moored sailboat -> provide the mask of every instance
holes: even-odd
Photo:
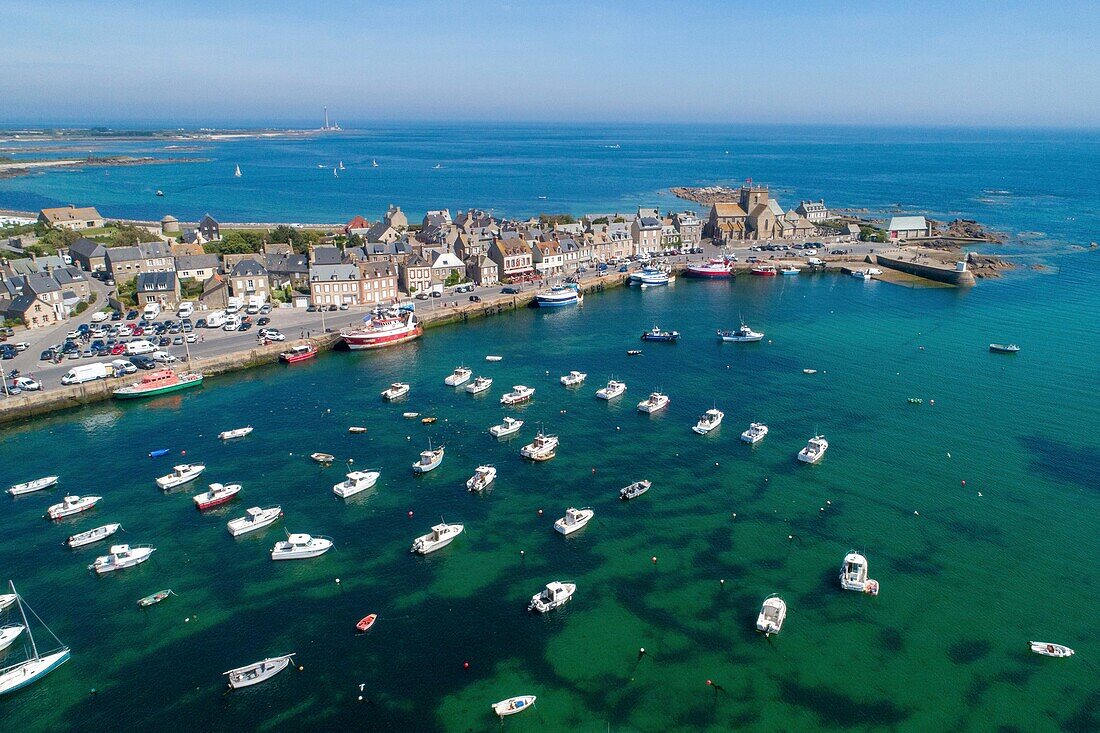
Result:
[[[8,581],[11,591],[10,595],[18,606],[22,619],[24,628],[31,644],[32,656],[25,660],[0,669],[0,695],[8,694],[33,683],[45,676],[70,659],[70,649],[62,643],[23,600],[16,590],[12,581]],[[32,614],[61,647],[44,655],[39,650],[26,615],[26,609],[30,609]]]

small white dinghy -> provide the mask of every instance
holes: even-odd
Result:
[[[219,439],[224,440],[230,440],[244,437],[250,434],[254,428],[250,426],[229,430],[219,433]]]
[[[230,688],[237,689],[254,685],[264,682],[273,677],[288,667],[294,653],[265,659],[263,661],[230,670],[222,674],[229,678],[228,683]]]
[[[4,626],[0,626],[0,652],[8,647],[21,635],[25,628],[22,624],[12,624]]]
[[[485,358],[486,361],[493,362],[498,362],[502,360],[504,356],[496,355],[487,355]]]
[[[316,537],[303,533],[297,533],[293,534],[287,533],[287,540],[277,542],[271,552],[271,560],[285,560],[308,559],[318,557],[331,549],[334,543],[329,537]]]
[[[565,605],[576,591],[575,583],[552,581],[541,591],[532,598],[527,610],[544,613]]]
[[[495,467],[490,465],[483,465],[477,467],[473,476],[467,480],[466,485],[468,491],[474,492],[478,492],[482,491],[495,481],[497,471]]]
[[[55,520],[59,519],[89,510],[97,504],[102,498],[98,496],[66,496],[61,503],[52,505],[48,508],[46,516],[48,519]]]
[[[1047,642],[1029,641],[1030,650],[1035,653],[1046,656],[1057,657],[1068,657],[1075,654],[1075,650],[1066,646],[1059,644]]]
[[[524,695],[510,698],[493,704],[492,707],[494,713],[501,717],[512,715],[523,711],[533,706],[537,698],[533,695]]]
[[[103,574],[135,566],[145,562],[156,549],[150,545],[129,545],[123,544],[110,547],[109,555],[97,557],[93,564],[88,566],[98,574]]]
[[[334,455],[321,452],[315,452],[310,454],[310,458],[316,462],[323,464],[331,464],[334,460]]]
[[[594,510],[590,508],[586,508],[578,509],[571,507],[566,510],[565,516],[557,520],[554,525],[554,529],[562,535],[568,535],[583,528],[594,516]]]
[[[21,495],[30,493],[48,488],[56,484],[59,478],[58,476],[47,476],[35,480],[14,485],[7,489],[7,493],[13,496]]]
[[[415,539],[410,551],[425,555],[440,549],[451,543],[464,529],[463,524],[450,524],[442,523],[432,527],[432,532]]]
[[[117,523],[112,523],[70,536],[66,542],[67,546],[74,548],[82,547],[102,540],[113,535],[121,528],[121,524]]]
[[[756,624],[756,628],[767,636],[780,633],[786,615],[787,609],[785,602],[774,593],[763,602]]]
[[[354,471],[347,474],[345,481],[338,483],[333,486],[333,492],[338,496],[342,498],[347,498],[366,490],[374,486],[380,476],[380,472],[374,471]]]
[[[517,433],[522,427],[525,421],[506,416],[501,424],[495,425],[489,428],[490,434],[498,438],[507,436]]]
[[[235,537],[267,527],[276,521],[282,514],[281,507],[277,505],[265,508],[255,507],[247,508],[245,516],[233,519],[226,523],[231,536]]]

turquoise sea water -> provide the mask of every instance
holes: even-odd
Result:
[[[272,367],[210,380],[200,391],[145,403],[100,405],[6,429],[0,445],[0,484],[60,471],[65,491],[103,494],[100,508],[56,525],[41,518],[62,489],[1,502],[0,558],[34,608],[73,649],[73,660],[31,689],[0,701],[0,716],[12,730],[104,729],[117,730],[487,730],[496,726],[489,704],[515,694],[538,694],[536,708],[506,721],[508,730],[1096,730],[1098,494],[1096,366],[1100,340],[1092,315],[1100,275],[1092,252],[1051,256],[1059,271],[1020,271],[968,291],[912,289],[836,276],[679,283],[668,288],[592,294],[581,308],[517,313],[430,331],[417,343],[373,354],[334,353],[292,368]],[[158,546],[145,565],[98,579],[84,568],[104,546],[71,551],[60,546],[65,536],[111,520],[124,524],[119,540]],[[243,498],[220,511],[198,514],[187,490],[163,495],[152,483],[182,452],[209,465],[205,480],[243,482]],[[221,671],[291,650],[302,667],[258,688],[226,694]],[[317,449],[383,472],[376,490],[344,502],[330,493],[344,467],[320,468],[306,457]],[[273,564],[267,553],[285,529],[333,536],[337,548],[318,560]],[[853,547],[866,553],[883,592],[873,598],[839,590],[836,577],[842,557]],[[250,505],[283,505],[281,524],[234,541],[223,523]],[[567,607],[539,618],[524,611],[529,596],[553,579],[575,581],[580,589]],[[441,517],[468,528],[451,546],[425,559],[408,553],[408,545]],[[784,632],[767,640],[752,630],[760,602],[775,591],[790,605]],[[460,362],[496,379],[489,395],[478,399],[441,382]],[[533,466],[517,455],[540,425],[562,437],[557,459]],[[570,505],[594,507],[597,519],[572,538],[557,536],[551,524]],[[719,344],[712,329],[736,325],[738,315],[768,335],[757,345]],[[654,322],[685,334],[679,345],[646,344],[641,358],[624,354]],[[448,446],[442,468],[416,479],[409,466],[430,440]],[[497,465],[500,478],[484,497],[467,494],[463,482],[483,461]],[[818,431],[832,443],[820,465],[799,465],[794,454]],[[497,403],[502,391],[519,382],[537,388],[532,404],[508,412]],[[1068,643],[1078,656],[1058,661],[1029,653],[1029,638]],[[499,444],[485,431],[507,413],[527,421],[519,437]],[[712,404],[727,412],[720,430],[701,438],[689,427]],[[666,412],[644,417],[633,406],[658,386],[673,398]],[[628,382],[627,396],[608,405],[593,394],[612,375]],[[618,488],[642,476],[653,481],[652,491],[631,503],[617,500]],[[739,431],[756,419],[772,431],[755,450],[738,442]],[[407,401],[385,405],[377,393],[398,378],[413,384]],[[248,423],[257,429],[248,439],[222,445],[216,432]],[[167,586],[179,595],[145,611],[136,599]],[[567,391],[557,379],[572,368],[589,372],[585,386]],[[989,354],[987,343],[1012,340],[1024,346],[1016,357]],[[376,627],[360,637],[353,624],[368,612],[380,613]],[[440,417],[432,427],[400,417],[406,409]],[[149,449],[171,447],[173,458],[148,459]],[[367,425],[367,435],[347,435],[348,425]]]

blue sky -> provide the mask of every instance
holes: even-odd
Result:
[[[376,120],[905,124],[1100,127],[1100,2],[869,1],[773,2],[563,2],[400,0],[385,3],[324,0],[90,2],[6,0],[0,6],[0,25],[7,30],[0,62],[0,121],[11,123],[313,124],[325,104],[342,123]]]

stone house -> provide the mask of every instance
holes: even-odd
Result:
[[[561,246],[555,239],[546,241],[537,241],[531,246],[532,259],[535,269],[541,276],[560,274],[564,271],[565,258]]]
[[[283,254],[267,254],[264,258],[264,263],[268,272],[270,282],[272,289],[281,289],[289,285],[292,289],[307,288],[309,280],[309,266],[308,257],[303,254],[285,253]]]
[[[889,241],[902,241],[913,238],[930,237],[932,233],[931,226],[924,216],[897,216],[891,218],[886,228]]]
[[[395,269],[389,265],[378,263],[363,263],[358,265],[359,273],[359,286],[358,301],[360,305],[376,305],[391,304],[395,302],[398,296],[398,277]]]
[[[353,305],[358,302],[360,289],[359,282],[359,270],[356,265],[344,264],[334,264],[332,265],[314,265],[310,267],[309,280],[311,301],[314,305],[321,306],[346,304]]]
[[[691,248],[695,248],[700,246],[703,233],[703,222],[696,214],[690,211],[672,213],[672,224],[676,229],[680,236],[681,246]]]
[[[77,301],[87,301],[91,295],[91,286],[87,275],[77,267],[69,266],[51,270],[50,274],[61,288],[64,296],[70,294]]]
[[[220,260],[217,254],[203,254],[199,255],[184,255],[175,257],[175,269],[179,280],[195,280],[203,282],[207,280],[220,269]]]
[[[97,228],[104,226],[105,220],[94,207],[76,207],[71,204],[65,207],[49,208],[41,209],[38,218],[39,222],[51,227],[78,230]]]
[[[432,277],[433,282],[444,282],[456,272],[461,276],[465,276],[465,263],[449,250],[437,249],[425,251],[425,258],[431,263]]]
[[[106,249],[102,243],[82,237],[75,241],[69,248],[69,253],[74,263],[88,272],[106,271]]]
[[[362,215],[355,215],[343,228],[344,233],[348,236],[358,235],[363,236],[370,230],[371,224]]]
[[[0,313],[5,318],[20,319],[28,329],[35,329],[50,326],[61,321],[62,317],[52,305],[42,300],[39,296],[32,292],[28,292],[11,298],[0,298]]]
[[[174,271],[175,263],[168,244],[159,241],[155,242],[140,243],[135,246],[116,247],[106,248],[105,263],[116,283],[121,284],[132,279],[141,272],[161,272]]]
[[[407,293],[414,294],[430,289],[432,282],[432,273],[431,264],[420,255],[414,253],[406,256],[405,261],[398,267],[401,288]]]
[[[383,220],[391,227],[400,232],[405,231],[408,227],[408,220],[406,216],[402,211],[400,207],[391,204],[388,208]]]
[[[197,231],[205,241],[211,242],[221,240],[220,225],[211,215],[207,214],[200,220],[197,226]]]
[[[498,266],[486,255],[483,254],[479,255],[472,255],[466,259],[466,275],[468,280],[471,280],[479,285],[486,286],[498,285],[499,281]]]
[[[136,277],[136,298],[138,306],[144,306],[151,302],[156,302],[165,307],[176,307],[180,301],[180,290],[179,281],[174,270],[164,272],[147,272],[139,273]]]
[[[631,223],[630,230],[633,243],[633,253],[642,256],[651,254],[661,249],[661,235],[663,224],[659,219],[649,216],[638,216]]]
[[[817,201],[802,201],[794,211],[805,219],[814,224],[828,219],[830,215],[822,199]]]
[[[261,296],[265,302],[270,299],[270,289],[268,269],[256,259],[250,258],[237,262],[232,268],[229,274],[230,289],[233,296],[242,297]]]
[[[503,237],[495,241],[493,246],[488,250],[488,257],[498,265],[498,279],[503,282],[528,279],[534,275],[534,271],[532,250],[522,238],[514,237]]]

